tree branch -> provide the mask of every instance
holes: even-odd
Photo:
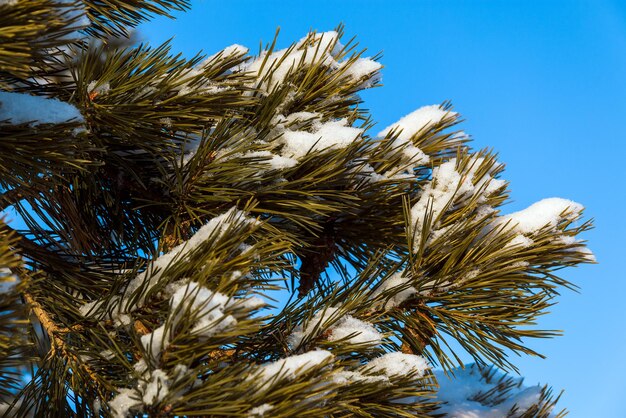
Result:
[[[23,199],[24,196],[20,188],[14,188],[4,192],[0,196],[0,211],[3,211],[10,206],[12,206],[18,202]]]
[[[34,298],[30,293],[24,292],[22,295],[25,302],[37,319],[48,336],[50,341],[50,355],[53,356],[59,352],[64,357],[68,359],[82,369],[89,377],[97,388],[100,386],[98,374],[88,365],[72,352],[70,351],[66,342],[62,336],[75,331],[69,328],[58,326],[56,322],[52,319],[50,315]]]

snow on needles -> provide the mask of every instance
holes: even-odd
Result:
[[[444,119],[456,117],[457,113],[446,110],[439,105],[430,105],[422,107],[403,117],[399,120],[382,130],[377,137],[385,137],[393,131],[397,133],[399,139],[404,140],[409,140],[417,133],[428,127],[431,127],[439,123]]]
[[[554,230],[562,220],[572,220],[578,216],[584,208],[581,204],[575,202],[570,200],[559,198],[546,198],[535,203],[525,209],[503,216],[498,219],[498,224],[507,224],[516,231],[523,234],[533,234],[545,227]]]
[[[197,335],[208,337],[227,328],[237,324],[236,319],[231,315],[225,314],[225,310],[235,302],[228,297],[218,292],[214,292],[206,288],[195,282],[191,282],[175,292],[171,299],[171,311],[175,316],[175,323],[184,316],[192,315],[196,319],[196,323],[191,332]]]
[[[269,55],[265,51],[256,59],[241,66],[242,70],[256,75],[259,80],[264,80],[259,87],[268,91],[270,91],[283,82],[293,69],[303,65],[310,65],[317,61],[335,69],[338,65],[333,56],[337,54],[341,48],[341,44],[337,40],[339,35],[334,30],[323,33],[310,34],[303,38],[293,47],[280,50],[274,52]]]
[[[247,217],[245,213],[233,207],[228,211],[218,216],[213,218],[205,225],[200,228],[190,239],[175,247],[153,261],[149,269],[137,276],[129,285],[126,294],[130,294],[144,284],[147,276],[150,283],[156,283],[164,270],[172,264],[175,260],[179,260],[197,248],[205,242],[211,239],[218,239],[231,227],[243,224],[258,224],[258,220]]]
[[[126,418],[131,408],[135,408],[141,406],[141,397],[137,390],[128,388],[123,388],[118,390],[118,393],[108,404],[114,418]]]
[[[384,309],[387,310],[394,308],[418,292],[414,287],[410,285],[411,281],[409,278],[404,277],[402,273],[394,273],[394,274],[384,279],[372,293],[370,299],[378,298],[382,294],[384,293],[392,295],[384,302]]]
[[[0,121],[8,120],[13,124],[20,124],[29,122],[33,126],[41,124],[55,124],[72,121],[80,122],[84,121],[83,116],[77,108],[70,104],[53,98],[48,98],[28,95],[28,94],[0,91]]]
[[[149,405],[159,402],[165,398],[169,392],[169,386],[170,382],[168,376],[163,370],[157,369],[150,373],[150,380],[146,384],[143,391],[143,395],[142,399],[144,404]]]
[[[419,248],[421,235],[427,215],[432,219],[431,229],[437,229],[437,224],[444,212],[452,207],[457,202],[470,195],[479,194],[478,203],[484,202],[486,197],[494,193],[505,185],[504,181],[493,177],[494,173],[500,167],[499,163],[492,165],[486,174],[477,179],[477,171],[485,162],[485,158],[473,156],[462,173],[457,170],[458,160],[454,158],[433,169],[432,180],[425,185],[418,200],[411,210],[411,221],[413,225],[412,233],[415,241],[414,252]]]
[[[274,407],[270,404],[267,403],[260,405],[251,409],[248,413],[248,417],[251,418],[255,418],[264,417],[266,412],[267,412],[271,411]]]
[[[188,284],[179,286],[170,299],[170,311],[168,319],[165,323],[150,333],[146,334],[141,337],[142,344],[155,360],[159,358],[160,354],[169,344],[172,338],[171,330],[175,329],[184,317],[191,320],[195,323],[189,333],[201,338],[209,338],[225,330],[235,327],[237,323],[237,318],[225,312],[230,309],[239,309],[252,310],[257,309],[265,305],[264,301],[257,297],[252,297],[239,299],[231,298],[219,292],[215,292],[195,282],[189,282]]]
[[[346,314],[338,318],[338,309],[330,307],[324,310],[319,312],[304,326],[297,327],[290,337],[290,343],[296,348],[305,338],[317,333],[326,331],[325,325],[334,319],[336,321],[326,330],[330,332],[327,338],[330,341],[344,340],[348,344],[369,344],[376,345],[382,343],[383,335],[377,331],[375,327],[371,324],[358,319],[348,314]]]
[[[124,418],[128,417],[131,410],[141,411],[145,405],[153,405],[162,401],[170,394],[170,386],[178,380],[178,378],[185,375],[180,371],[187,368],[175,366],[173,370],[173,379],[164,370],[158,369],[151,371],[145,371],[139,380],[137,387],[131,388],[119,388],[116,396],[108,404],[114,418]]]
[[[325,123],[315,123],[313,132],[285,130],[280,140],[283,144],[283,148],[281,152],[284,157],[294,158],[298,160],[302,158],[310,152],[345,148],[355,141],[363,132],[363,130],[349,126],[347,119],[329,121]]]
[[[126,296],[120,299],[117,315],[126,313],[128,308],[126,302],[128,298],[141,288],[147,291],[157,283],[166,269],[174,262],[180,260],[204,243],[212,239],[218,239],[232,227],[243,225],[255,225],[259,223],[256,219],[248,217],[245,213],[233,207],[226,212],[210,220],[207,224],[202,227],[188,240],[152,261],[151,265],[143,272],[138,274],[129,284],[124,295]],[[79,309],[84,316],[93,311],[100,304],[100,300],[85,304]],[[142,306],[142,300],[138,300],[132,308],[137,309]]]
[[[234,316],[227,314],[226,310],[232,307],[240,307],[246,309],[255,309],[265,304],[262,300],[256,297],[240,299],[231,298],[218,292],[214,292],[195,282],[191,282],[186,285],[179,286],[171,298],[168,318],[162,325],[151,332],[142,336],[140,340],[148,356],[152,358],[151,363],[159,364],[162,351],[168,347],[173,338],[173,332],[183,318],[190,319],[195,323],[189,333],[201,338],[208,338],[222,331],[237,326],[237,320]],[[159,369],[151,371],[147,370],[147,359],[143,358],[134,365],[135,370],[142,375],[139,385],[133,389],[122,389],[113,401],[111,406],[116,415],[123,418],[130,409],[153,404],[161,401],[168,395],[171,382],[177,380],[169,378],[166,373]],[[178,373],[174,369],[174,377],[188,374],[185,366],[178,365]]]
[[[306,372],[311,369],[326,363],[334,357],[330,352],[323,350],[314,350],[299,355],[295,355],[261,366],[260,373],[254,374],[254,378],[258,378],[261,385],[271,381],[280,377],[285,379],[292,380],[301,374]]]
[[[414,379],[423,377],[430,368],[427,362],[423,357],[411,354],[407,354],[400,352],[391,352],[370,361],[355,371],[342,370],[333,375],[333,382],[340,385],[346,385],[354,382],[369,383],[376,383],[379,385],[387,385],[391,383],[394,378],[401,378],[409,376]]]
[[[379,372],[388,376],[403,376],[411,374],[421,378],[429,368],[427,361],[423,357],[411,354],[407,354],[400,352],[390,352],[367,363],[367,368],[375,372]]]
[[[212,81],[206,78],[200,77],[208,68],[219,60],[243,56],[248,53],[248,48],[237,44],[233,44],[212,55],[209,56],[193,68],[186,70],[182,75],[182,83],[178,92],[178,96],[182,96],[194,93],[197,94],[217,94],[221,92],[229,90],[230,86],[216,84]]]
[[[363,80],[365,81],[358,87],[363,89],[371,87],[380,80],[380,76],[373,77],[371,76],[382,69],[382,64],[370,58],[364,58],[360,57],[349,64],[350,61],[345,61],[341,64],[340,69],[347,67],[343,74],[355,80]]]
[[[582,205],[573,201],[561,198],[546,198],[535,203],[525,209],[496,218],[489,228],[493,229],[502,226],[506,229],[518,233],[507,243],[507,247],[515,246],[522,248],[530,247],[535,243],[534,236],[541,231],[547,231],[555,235],[555,242],[568,246],[570,250],[583,256],[589,262],[596,262],[595,257],[591,250],[584,246],[584,243],[571,236],[564,234],[559,230],[558,226],[562,221],[571,222],[578,218],[584,209]]]
[[[447,376],[441,371],[436,371],[435,375],[440,386],[436,400],[444,402],[438,412],[457,418],[495,418],[508,417],[513,407],[517,408],[514,416],[521,416],[532,406],[538,404],[541,398],[541,386],[522,387],[521,379],[516,379],[513,386],[507,391],[503,400],[494,395],[483,403],[476,400],[478,396],[483,395],[496,390],[500,380],[497,375],[492,377],[490,383],[487,383],[475,365],[470,365],[463,369],[458,368],[453,371],[454,377]]]

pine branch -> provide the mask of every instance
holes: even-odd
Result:
[[[574,286],[555,274],[560,268],[594,261],[578,235],[591,227],[590,222],[576,223],[582,216],[582,205],[552,198],[519,214],[500,215],[499,210],[508,199],[506,182],[499,178],[504,168],[490,151],[472,151],[456,125],[462,120],[449,103],[421,107],[377,134],[358,93],[379,83],[381,65],[353,42],[339,43],[343,30],[310,34],[281,51],[275,40],[254,57],[238,45],[211,56],[186,59],[172,53],[169,43],[152,48],[123,38],[139,21],[188,7],[186,0],[159,0],[104,3],[89,0],[64,5],[37,0],[41,12],[22,2],[0,5],[0,25],[16,27],[0,40],[0,83],[4,111],[0,159],[0,209],[14,208],[27,226],[21,231],[0,227],[0,262],[14,265],[17,254],[23,257],[22,281],[0,300],[4,307],[15,301],[34,315],[30,325],[20,323],[22,313],[7,307],[8,317],[0,316],[0,349],[7,353],[20,349],[17,361],[31,364],[25,353],[41,339],[37,373],[19,395],[18,415],[109,415],[277,417],[360,416],[365,417],[436,416],[447,407],[435,401],[438,382],[430,368],[439,365],[449,372],[460,360],[448,343],[455,341],[482,365],[487,362],[514,369],[508,352],[536,355],[524,339],[550,337],[556,333],[527,327],[550,307],[559,290]],[[554,404],[548,387],[536,391],[537,402],[516,405],[522,383],[487,372],[477,377],[486,388],[467,400],[515,417],[547,416]],[[267,301],[290,277],[299,297],[281,310],[269,310]],[[66,119],[16,111],[16,102],[65,110]],[[9,342],[13,333],[29,337],[33,344]],[[52,19],[50,32],[40,25],[44,16]],[[89,19],[84,28],[75,26],[81,16]],[[15,61],[1,57],[14,50]],[[16,363],[0,360],[3,369]],[[0,269],[0,280],[11,279]]]

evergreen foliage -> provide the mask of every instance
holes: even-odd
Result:
[[[541,355],[528,347],[528,339],[552,337],[559,332],[533,328],[537,317],[547,312],[561,288],[575,287],[557,274],[561,268],[595,261],[578,236],[591,227],[578,203],[548,198],[519,213],[502,215],[499,208],[507,201],[507,183],[499,178],[503,168],[492,151],[472,149],[450,104],[423,107],[376,135],[358,92],[379,85],[378,57],[366,58],[355,42],[340,43],[343,30],[310,34],[284,50],[276,50],[275,41],[254,55],[236,44],[212,56],[187,59],[172,53],[168,44],[155,47],[132,42],[130,29],[151,16],[189,8],[186,0],[119,1],[1,0],[0,5],[0,186],[2,210],[13,209],[27,226],[19,231],[0,221],[0,410],[8,416],[60,416],[399,417],[460,416],[477,407],[488,416],[549,417],[557,400],[548,387],[521,388],[521,382],[496,370],[516,371],[509,354]],[[434,367],[483,387],[462,399],[442,392],[455,383]],[[293,296],[285,307],[271,307],[272,297],[286,287]],[[463,370],[458,349],[470,354],[476,363]]]

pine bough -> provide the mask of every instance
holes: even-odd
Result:
[[[237,44],[211,56],[186,59],[171,54],[168,46],[132,45],[128,29],[151,15],[188,8],[186,1],[80,1],[0,1],[0,184],[3,209],[13,208],[26,226],[17,231],[4,221],[0,225],[0,410],[9,416],[411,417],[547,417],[555,414],[556,398],[548,387],[529,387],[502,372],[516,370],[508,358],[510,353],[540,355],[526,346],[526,338],[552,336],[557,333],[528,327],[551,305],[560,288],[573,286],[555,274],[561,268],[595,261],[578,235],[590,227],[580,204],[560,198],[544,199],[522,211],[503,215],[499,209],[507,199],[507,183],[499,177],[504,168],[492,152],[471,150],[467,135],[457,129],[459,116],[448,103],[422,107],[376,134],[358,92],[379,85],[381,64],[340,40],[343,30],[311,34],[281,51],[272,43],[255,56]],[[461,349],[476,362],[464,367],[456,354]],[[287,304],[271,299],[293,293]]]

